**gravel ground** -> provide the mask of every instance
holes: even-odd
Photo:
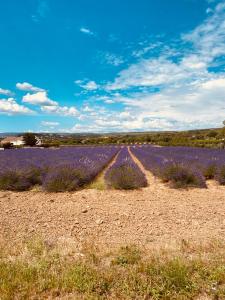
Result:
[[[88,189],[72,193],[51,194],[35,191],[18,193],[12,192],[0,192],[0,239],[7,242],[17,242],[38,235],[51,242],[71,243],[78,246],[85,242],[98,244],[107,247],[115,247],[126,244],[137,244],[147,246],[172,246],[183,239],[198,243],[218,239],[225,239],[225,187],[218,186],[215,182],[209,182],[207,189],[174,190],[161,183],[148,174],[149,187],[134,191],[124,191]]]
[[[225,187],[219,185],[213,181],[208,181],[208,189],[175,190],[162,183],[150,173],[146,171],[138,160],[133,156],[135,161],[146,175],[149,184],[148,188],[132,191],[100,190],[91,188],[71,193],[46,193],[35,190],[27,192],[0,192],[0,241],[15,244],[35,236],[39,236],[51,243],[60,243],[64,245],[72,245],[79,248],[86,243],[97,244],[104,248],[117,248],[122,245],[131,244],[147,247],[175,247],[183,240],[198,244],[218,240],[225,240]]]

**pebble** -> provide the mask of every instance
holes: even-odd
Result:
[[[97,219],[96,222],[97,225],[100,225],[104,223],[104,221],[100,219]]]
[[[89,211],[86,209],[82,209],[82,213],[87,213]]]

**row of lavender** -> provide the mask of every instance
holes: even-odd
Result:
[[[144,146],[135,146],[131,147],[131,150],[136,157],[140,160],[146,169],[150,171],[156,176],[160,177],[166,182],[171,182],[174,187],[195,186],[202,187],[206,187],[206,179],[216,179],[220,184],[225,185],[225,150],[184,147],[154,147],[147,145]]]
[[[118,189],[134,189],[147,186],[147,181],[145,176],[138,166],[137,165],[133,160],[129,152],[127,147],[121,149],[120,153],[119,153],[115,163],[108,169],[105,175],[105,180],[107,184],[107,186],[112,187]]]
[[[69,147],[52,150],[53,149],[26,149],[8,150],[0,153],[0,189],[5,190],[27,190],[37,184],[42,185],[45,191],[70,191],[75,190],[91,182],[104,168],[113,158],[121,148],[117,147],[109,147]]]

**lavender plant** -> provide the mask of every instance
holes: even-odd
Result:
[[[215,177],[218,182],[222,185],[225,185],[225,165],[224,165],[219,168],[218,169]]]
[[[191,169],[186,166],[182,165],[174,164],[172,164],[168,166],[163,170],[162,169],[161,178],[166,182],[170,182],[172,186],[172,187],[177,188],[198,187],[202,188],[206,188],[206,184],[204,178],[201,173],[197,170]]]
[[[4,172],[1,172],[0,175],[0,190],[22,191],[24,191],[30,189],[32,185],[32,183],[26,175],[18,171],[14,170],[8,170]]]
[[[43,185],[44,190],[48,191],[49,192],[56,192],[73,191],[77,190],[82,186],[83,186],[85,182],[86,174],[81,170],[73,168],[73,166],[62,166],[57,168],[52,169],[48,172],[46,176],[44,176]]]
[[[201,187],[206,187],[205,179],[215,179],[219,181],[217,175],[221,165],[225,165],[225,150],[221,149],[191,148],[193,147],[154,147],[150,145],[145,145],[143,146],[135,146],[131,147],[131,150],[137,157],[142,163],[147,170],[151,171],[154,175],[159,177],[163,179],[164,174],[169,166],[173,165],[180,166],[173,170],[173,176],[170,180],[174,182],[176,177],[178,182],[181,182],[177,179],[181,176],[174,177],[174,174],[179,171],[179,174],[182,169],[183,177],[184,177],[184,169],[186,174],[186,180],[189,181],[190,179],[190,174],[195,183],[187,184]]]
[[[112,159],[119,150],[119,147],[113,146],[105,146],[103,147],[65,147],[57,149],[15,149],[3,151],[0,154],[0,189],[15,190],[26,190],[37,184],[43,185],[44,189],[53,191],[55,185],[55,191],[66,190],[72,190],[77,189],[77,185],[80,187],[92,181],[104,168]],[[78,180],[78,183],[74,183]],[[63,180],[65,184],[63,185]]]
[[[116,161],[106,173],[105,175],[105,179],[108,186],[117,189],[134,189],[147,186],[147,181],[145,176],[138,166],[135,163],[131,157],[129,153],[127,148],[123,148],[119,154]]]

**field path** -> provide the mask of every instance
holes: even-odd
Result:
[[[148,182],[149,186],[154,189],[168,189],[168,184],[162,182],[159,177],[154,176],[151,172],[146,169],[145,168],[141,162],[132,152],[129,145],[128,149],[129,153],[134,161],[145,175]],[[206,180],[207,188],[213,190],[217,189],[218,185],[218,183],[214,180]]]
[[[130,145],[128,148],[128,151],[134,161],[145,175],[148,182],[149,185],[150,183],[150,185],[154,183],[155,179],[153,175],[154,174],[152,174],[144,168],[143,164],[140,161],[132,152],[130,148]]]
[[[145,168],[138,158],[133,154],[129,145],[128,149],[129,153],[134,161],[145,175],[149,186],[154,189],[165,189],[165,185],[156,177],[149,171],[145,169]]]
[[[104,178],[107,171],[116,161],[118,156],[121,151],[121,148],[118,152],[112,159],[105,167],[97,176],[94,181],[90,184],[89,184],[87,188],[95,189],[99,189],[102,190],[106,188],[106,186]]]

